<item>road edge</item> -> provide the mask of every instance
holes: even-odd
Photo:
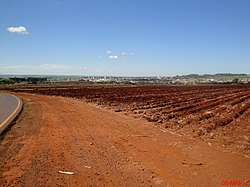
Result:
[[[15,95],[7,93],[3,93],[6,94],[10,95],[14,97],[18,100],[18,106],[16,108],[8,118],[0,124],[0,135],[8,128],[10,124],[14,121],[21,111],[23,106],[23,104],[22,99],[21,99]]]

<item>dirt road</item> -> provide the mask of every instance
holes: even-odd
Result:
[[[1,161],[0,170],[0,185],[5,186],[166,186],[230,186],[230,182],[250,185],[249,178],[250,159],[242,155],[225,152],[222,148],[194,139],[190,139],[170,133],[141,119],[138,119],[108,110],[80,101],[67,98],[43,96],[28,94],[19,94],[25,101],[25,109],[15,125],[1,138],[0,157]],[[73,171],[74,175],[61,174],[57,171]]]

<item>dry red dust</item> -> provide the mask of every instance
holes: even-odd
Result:
[[[109,110],[81,101],[69,98],[21,93],[17,94],[25,100],[25,109],[15,125],[1,137],[0,157],[1,161],[0,170],[1,177],[0,182],[1,186],[214,186],[222,186],[224,180],[237,180],[243,182],[249,179],[249,173],[250,159],[242,154],[227,152],[220,143],[215,145],[192,137],[181,136],[168,132],[166,128],[155,126],[145,120]],[[74,172],[74,175],[59,174],[58,171],[67,171]]]

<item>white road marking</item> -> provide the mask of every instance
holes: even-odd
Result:
[[[0,127],[5,123],[16,113],[19,108],[21,104],[21,102],[19,98],[14,95],[8,94],[7,95],[13,96],[17,99],[18,103],[17,107],[16,108],[11,114],[12,115],[8,115],[10,116],[2,122],[0,126]],[[4,94],[6,94],[5,92]]]

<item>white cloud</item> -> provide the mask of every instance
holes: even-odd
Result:
[[[10,66],[0,65],[1,67],[1,69],[7,69],[11,70],[12,69],[16,69],[29,68],[34,68],[31,66]]]
[[[114,55],[110,55],[109,58],[112,59],[118,59],[118,56],[116,55],[112,56]]]
[[[56,64],[40,64],[42,65],[33,66],[17,65],[9,66],[1,65],[1,68],[4,69],[37,69],[41,70],[54,69],[68,69],[72,68],[71,66]]]
[[[26,31],[28,30],[23,26],[18,26],[20,27],[11,27],[7,28],[7,32],[8,31],[12,33],[16,33],[26,35],[24,34],[28,34],[30,33]]]
[[[0,64],[0,74],[43,74],[73,74],[71,75],[81,74],[89,69],[87,66],[74,66],[59,64],[49,64],[31,65],[14,65]]]
[[[83,71],[88,69],[88,67],[87,66],[83,66],[82,68],[81,66],[81,70],[83,70]]]
[[[121,51],[117,53],[112,52],[114,51],[108,50],[106,51],[106,55],[102,56],[97,56],[97,58],[102,59],[108,59],[115,60],[119,58],[119,59],[123,59],[128,57],[128,56],[136,54],[133,52],[125,51]]]
[[[111,50],[107,50],[106,52],[107,54],[111,54],[113,52]]]

